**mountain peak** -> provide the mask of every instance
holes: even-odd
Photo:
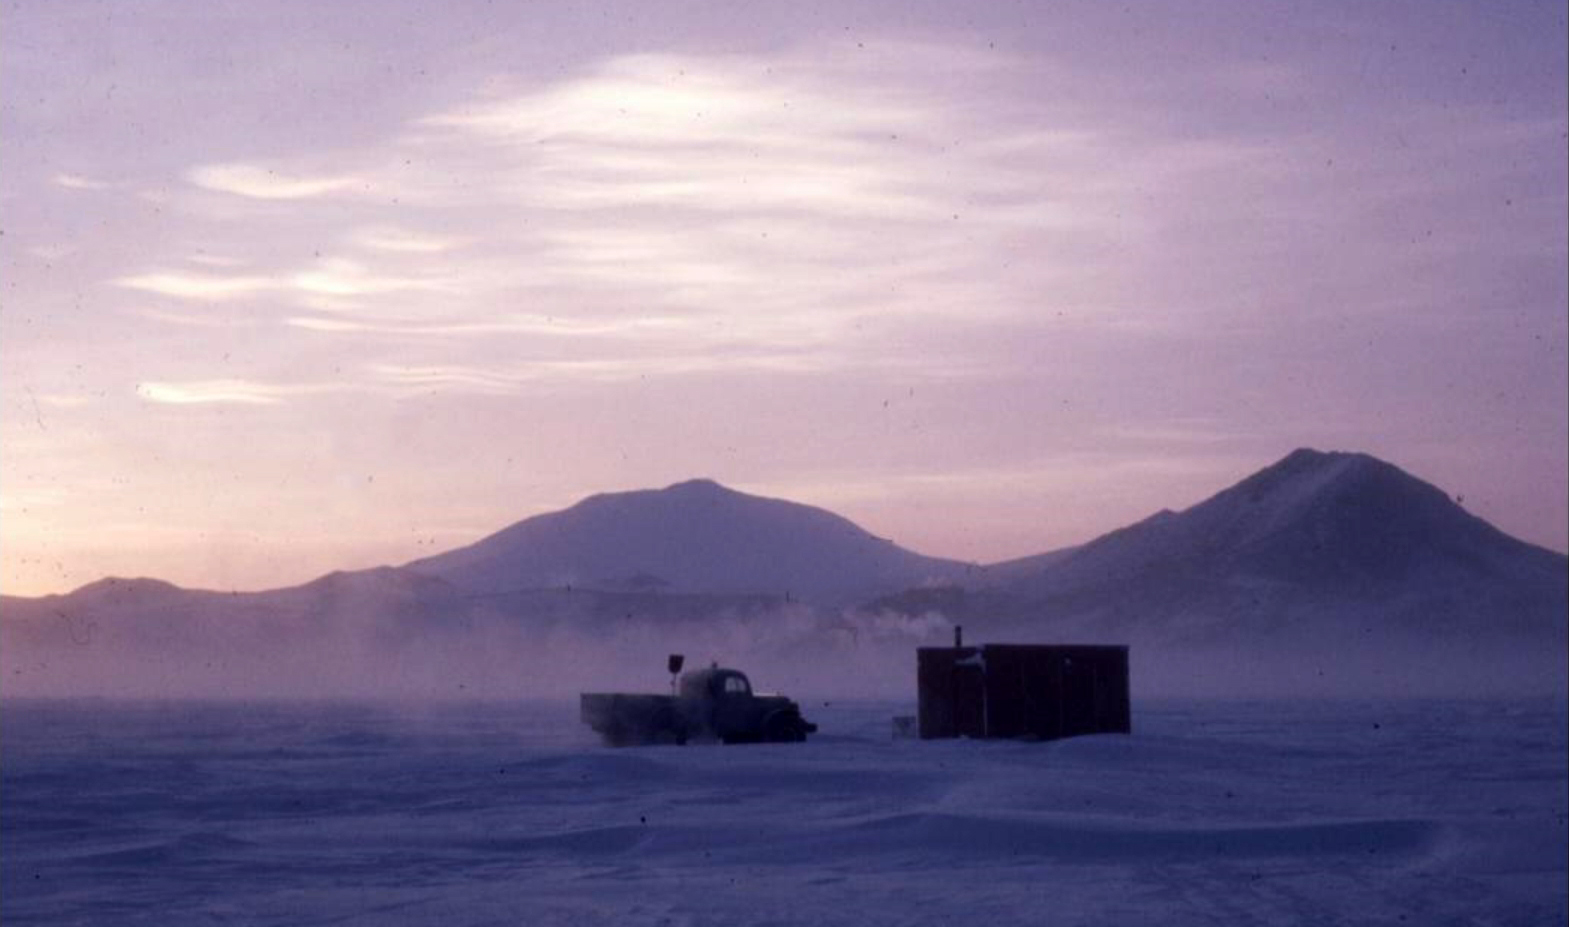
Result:
[[[711,504],[720,500],[743,500],[755,498],[725,486],[709,478],[694,478],[671,484],[661,489],[644,489],[598,493],[587,497],[565,511],[612,509],[619,511],[627,507],[660,506],[679,506],[695,502]]]
[[[1237,496],[1252,504],[1266,503],[1283,513],[1318,504],[1328,496],[1357,491],[1371,492],[1377,495],[1392,493],[1406,499],[1422,498],[1429,506],[1447,498],[1442,492],[1392,465],[1365,453],[1337,451],[1324,452],[1309,448],[1299,448],[1280,460],[1246,478],[1217,497]]]
[[[1375,468],[1396,468],[1366,453],[1349,451],[1322,451],[1312,448],[1302,447],[1294,450],[1282,459],[1258,472],[1256,476],[1274,473],[1285,475],[1298,475],[1333,470],[1337,472]]]
[[[120,602],[141,601],[164,597],[181,591],[177,586],[162,580],[144,577],[127,578],[123,577],[107,577],[81,586],[67,595],[87,600]]]
[[[1368,456],[1357,452],[1333,451],[1322,451],[1314,448],[1303,446],[1292,451],[1273,466],[1303,467],[1318,465],[1342,458],[1349,457],[1363,457]]]
[[[717,493],[740,494],[710,478],[703,477],[691,479],[669,485],[663,491],[669,493]]]

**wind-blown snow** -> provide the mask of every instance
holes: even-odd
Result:
[[[506,924],[1456,924],[1541,925],[1566,919],[1566,718],[1564,702],[1194,702],[1136,706],[1134,734],[1037,743],[890,740],[888,720],[908,703],[827,704],[798,692],[823,732],[805,745],[612,749],[597,746],[566,703],[453,705],[416,711],[352,705],[9,702],[5,707],[0,915],[5,923]]]

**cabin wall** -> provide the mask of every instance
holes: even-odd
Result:
[[[918,652],[918,725],[921,738],[972,737],[1053,739],[1092,733],[1130,732],[1131,726],[1127,647],[1108,645],[1016,645],[994,644],[981,647],[921,648]]]
[[[923,648],[918,651],[918,728],[921,739],[985,736],[985,704],[984,675],[977,660],[978,648]]]

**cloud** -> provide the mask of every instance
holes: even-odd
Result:
[[[381,145],[340,152],[328,171],[319,156],[198,166],[187,177],[199,188],[278,202],[246,221],[256,240],[332,240],[347,250],[301,263],[282,246],[265,255],[217,238],[204,246],[244,262],[242,274],[153,268],[117,279],[119,285],[179,300],[216,303],[265,294],[288,328],[375,351],[369,360],[424,373],[380,377],[397,388],[512,392],[548,377],[574,383],[724,371],[891,371],[928,378],[991,375],[998,366],[954,355],[889,351],[938,319],[958,325],[1033,317],[1053,302],[1085,301],[1073,288],[1114,263],[1113,248],[1157,233],[1136,200],[1139,182],[1177,185],[1184,173],[1233,171],[1257,152],[1234,141],[1140,140],[1104,117],[1016,91],[1036,67],[986,50],[946,45],[839,43],[762,56],[647,54],[609,58],[571,76],[501,93],[477,93],[467,101],[409,121],[404,132]],[[507,345],[527,357],[573,342],[566,355],[519,370],[453,373],[449,347],[461,339],[486,352]],[[210,221],[209,198],[185,206]]]
[[[230,275],[161,270],[120,278],[114,281],[119,286],[186,300],[218,302],[265,293],[291,294],[313,306],[341,306],[344,298],[413,291],[450,293],[458,291],[456,282],[433,276],[417,276],[386,273],[354,260],[326,257],[299,269],[268,275],[256,274]]]
[[[67,189],[88,191],[108,189],[112,185],[107,182],[72,173],[57,173],[52,179],[56,185]]]
[[[1020,79],[1024,64],[994,52],[952,45],[839,43],[764,56],[645,54],[612,57],[571,76],[511,92],[485,94],[410,121],[405,132],[382,146],[338,153],[331,171],[320,170],[320,156],[197,166],[187,176],[198,187],[288,203],[254,220],[316,236],[327,222],[349,222],[337,235],[364,260],[336,257],[227,278],[150,270],[118,282],[175,298],[216,301],[263,290],[343,321],[294,315],[291,326],[325,333],[408,334],[417,326],[453,337],[532,333],[510,307],[524,301],[534,312],[615,334],[650,330],[627,317],[657,316],[658,330],[710,341],[707,331],[722,328],[726,337],[820,348],[820,362],[849,360],[857,320],[866,315],[975,318],[1019,311],[1019,292],[1039,291],[1060,268],[1051,240],[1093,241],[1108,235],[1108,152],[1118,141],[1091,123],[1024,118],[1018,96],[999,92],[977,107],[970,87]],[[393,224],[368,201],[341,196],[366,191],[401,205]],[[1027,248],[1033,259],[1009,262],[1004,255]],[[1118,220],[1117,235],[1128,235],[1133,220]]]
[[[692,330],[699,325],[690,319],[642,315],[630,318],[600,320],[515,313],[506,313],[480,320],[453,322],[395,318],[375,319],[358,319],[339,316],[291,316],[285,320],[287,325],[316,332],[347,334],[371,334],[418,337],[475,337],[491,335],[524,335],[557,339],[634,338],[644,340],[666,336],[689,338],[702,334]]]
[[[208,301],[221,301],[243,297],[276,288],[275,280],[261,276],[228,276],[172,271],[159,271],[119,278],[113,282],[119,286],[181,299]]]
[[[311,176],[282,174],[273,169],[246,163],[231,163],[200,166],[192,169],[187,176],[191,182],[204,189],[263,200],[293,200],[313,198],[354,189],[365,190],[368,185],[364,179],[353,176]]]
[[[587,383],[720,372],[805,371],[951,382],[1097,383],[1108,397],[1132,392],[1191,344],[1160,351],[1201,327],[1236,357],[1280,328],[1260,307],[1283,318],[1347,304],[1372,313],[1399,274],[1406,302],[1435,299],[1452,278],[1425,265],[1452,253],[1480,223],[1443,217],[1436,246],[1407,245],[1384,232],[1470,185],[1446,159],[1461,149],[1486,149],[1489,164],[1506,165],[1519,146],[1553,141],[1556,123],[1505,125],[1473,115],[1411,114],[1353,131],[1259,117],[1185,122],[1141,79],[1105,88],[1039,57],[1024,61],[969,44],[836,43],[756,55],[642,54],[610,57],[551,80],[498,79],[370,146],[193,167],[186,176],[197,188],[274,201],[265,210],[187,190],[166,207],[218,228],[203,245],[245,263],[188,270],[189,245],[118,284],[182,301],[218,303],[262,295],[278,307],[277,328],[380,367],[364,389],[520,392],[545,382]],[[1246,112],[1290,82],[1289,68],[1228,68],[1223,61],[1196,88]],[[1131,350],[1153,360],[1111,385],[1104,374]],[[1188,416],[1203,410],[1180,399],[1202,390],[1176,382],[1169,405]],[[244,213],[247,235],[225,239],[217,218],[229,224]],[[1562,235],[1499,237],[1549,249]],[[1401,135],[1399,151],[1366,143],[1382,131]],[[507,355],[517,364],[468,364]],[[1457,120],[1478,123],[1456,138]]]
[[[357,261],[333,258],[320,261],[315,266],[292,275],[284,285],[305,293],[334,297],[345,297],[381,294],[412,290],[431,292],[453,292],[460,289],[455,282],[436,278],[380,273]]]
[[[943,188],[922,175],[921,154],[886,143],[903,135],[915,150],[932,141],[928,134],[949,115],[916,95],[880,93],[860,79],[827,84],[805,61],[635,54],[609,60],[589,74],[514,97],[462,107],[420,120],[421,127],[451,130],[459,137],[518,158],[504,179],[514,197],[557,208],[586,209],[633,206],[669,206],[706,211],[779,210],[882,218],[933,218],[946,208]]]
[[[455,391],[472,394],[499,395],[514,393],[521,384],[542,379],[547,373],[544,365],[533,369],[521,368],[511,371],[488,370],[474,366],[448,365],[399,366],[379,364],[370,366],[369,373],[378,382],[413,391]]]
[[[740,371],[777,374],[821,372],[820,360],[814,356],[760,349],[725,353],[679,352],[622,357],[598,357],[581,359],[528,361],[504,366],[490,366],[473,364],[421,365],[372,364],[366,368],[372,382],[401,393],[436,392],[481,395],[514,395],[533,387],[557,387],[586,384],[627,382],[650,376],[681,376]]]
[[[350,237],[351,243],[367,249],[405,254],[438,254],[450,251],[462,246],[464,239],[433,235],[407,229],[389,226],[377,226],[357,229]]]
[[[526,360],[503,364],[368,362],[329,383],[281,383],[229,378],[180,381],[146,381],[137,385],[136,394],[144,401],[167,405],[214,405],[271,406],[306,397],[348,393],[395,397],[422,395],[512,396],[543,389],[553,391],[568,387],[634,381],[647,376],[684,376],[740,371],[771,374],[810,374],[821,370],[816,357],[757,348],[715,353],[687,350],[627,357],[598,357]],[[326,330],[333,328],[330,320],[321,321]]]
[[[137,395],[147,401],[162,404],[185,405],[222,404],[241,405],[270,405],[279,403],[292,396],[321,391],[318,387],[269,384],[240,379],[217,379],[182,383],[160,382],[145,382],[137,385]]]

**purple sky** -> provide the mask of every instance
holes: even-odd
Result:
[[[1569,544],[1566,244],[1566,23],[1563,3],[845,3],[7,3],[0,26],[0,589],[22,595],[65,590],[108,574],[151,575],[206,588],[261,588],[440,551],[589,494],[709,476],[740,489],[823,505],[924,554],[991,561],[1076,543],[1155,511],[1191,504],[1299,446],[1370,451],[1462,497],[1467,508],[1519,537],[1562,550]]]

